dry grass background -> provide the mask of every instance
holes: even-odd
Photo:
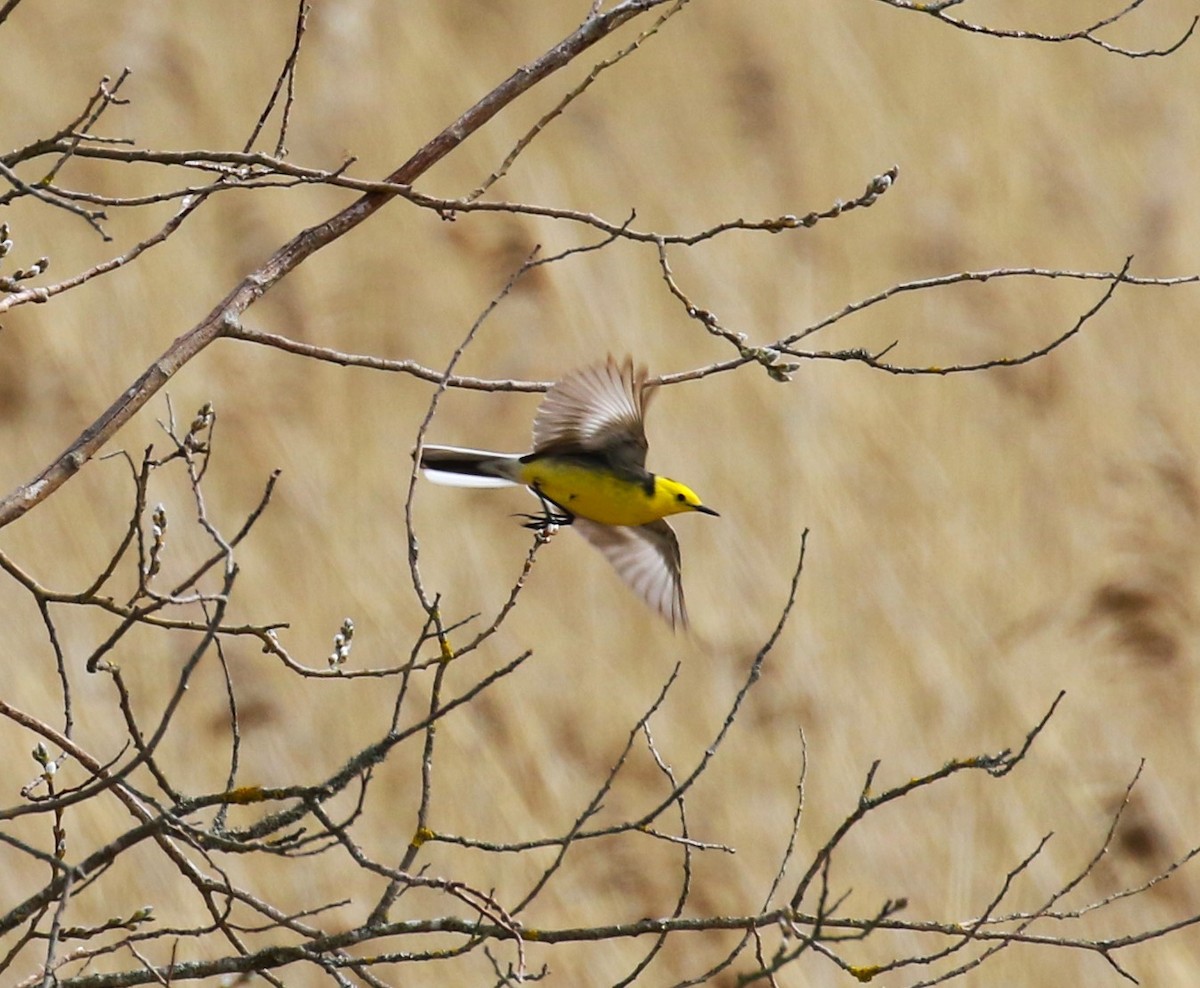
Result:
[[[868,916],[885,897],[908,896],[910,917],[965,918],[982,908],[1002,875],[1053,830],[1047,853],[1017,884],[1010,905],[1030,909],[1093,854],[1139,758],[1148,764],[1113,850],[1072,901],[1077,904],[1139,881],[1197,842],[1200,785],[1197,676],[1200,492],[1194,288],[1124,289],[1078,339],[1030,367],[943,379],[898,379],[850,365],[808,363],[784,386],[749,368],[661,394],[651,421],[651,467],[690,482],[723,517],[679,522],[695,636],[674,636],[625,592],[597,554],[566,533],[542,553],[518,611],[474,670],[534,647],[527,666],[442,728],[433,827],[503,840],[562,832],[579,811],[678,658],[683,680],[654,724],[663,755],[683,770],[704,750],[783,603],[803,528],[812,532],[797,608],[733,734],[690,804],[693,835],[738,848],[697,862],[693,914],[755,910],[788,835],[803,728],[810,764],[799,854],[804,862],[854,803],[871,760],[883,757],[879,783],[896,783],[949,759],[1016,744],[1062,688],[1068,696],[1027,763],[1005,781],[960,780],[881,812],[835,862],[849,911]],[[683,286],[730,327],[766,343],[864,295],[905,279],[1012,264],[1113,271],[1131,253],[1136,274],[1173,275],[1200,271],[1198,44],[1167,58],[1129,61],[1088,46],[1005,42],[969,36],[877,3],[695,3],[549,128],[498,189],[507,198],[573,207],[667,231],[825,207],[896,162],[901,180],[874,208],[783,236],[733,235],[671,257]],[[319,665],[343,616],[358,624],[352,664],[386,666],[406,654],[420,619],[406,567],[401,508],[410,447],[432,389],[405,377],[322,365],[244,344],[218,341],[169,385],[181,416],[212,400],[220,416],[209,490],[211,512],[233,530],[274,466],[284,471],[276,502],[242,551],[237,617],[292,622],[284,640],[298,656]],[[10,312],[0,335],[0,490],[28,479],[273,247],[347,201],[344,193],[307,191],[226,195],[139,263],[53,302]],[[21,7],[4,29],[3,142],[14,147],[70,118],[101,75],[133,66],[130,106],[105,121],[148,147],[230,147],[244,140],[291,41],[287,4],[62,1]],[[358,176],[380,177],[509,72],[568,32],[585,4],[339,2],[314,8],[290,146],[295,161],[326,166],[353,152]],[[336,347],[440,365],[531,245],[553,252],[589,238],[577,229],[526,218],[471,215],[450,224],[398,202],[302,267],[248,315],[250,326]],[[651,248],[620,244],[540,270],[497,311],[459,367],[464,373],[547,380],[613,350],[672,372],[730,356],[667,296]],[[896,361],[943,364],[1016,354],[1056,336],[1099,296],[1100,285],[1040,282],[975,285],[898,299],[816,337],[820,347],[897,345]],[[229,652],[246,708],[243,782],[319,780],[387,722],[392,690],[382,683],[302,684],[247,645]],[[453,618],[498,607],[529,541],[507,515],[528,508],[521,494],[420,489],[416,508],[424,577]],[[55,588],[78,587],[101,566],[130,510],[126,469],[98,461],[2,536],[3,549]],[[679,871],[673,854],[629,841],[580,851],[528,925],[574,925],[669,912]],[[6,699],[53,722],[59,699],[51,659],[32,601],[0,582]],[[421,182],[423,190],[454,196],[472,188],[593,60],[584,60],[507,111]],[[189,696],[164,754],[191,785],[219,787],[228,751],[220,677],[209,666]],[[430,439],[516,449],[525,444],[537,397],[452,393],[445,398]],[[1012,948],[964,980],[968,984],[1117,984],[1103,960],[1081,952]],[[22,204],[7,211],[21,257],[48,253],[59,276],[110,254],[77,220]],[[130,866],[77,902],[76,924],[153,902],[167,925],[195,918],[171,876]],[[393,861],[411,835],[417,790],[411,753],[400,753],[375,791],[368,851]],[[1200,911],[1195,869],[1080,927],[1096,934],[1143,928]],[[377,885],[345,888],[342,864],[329,859],[238,878],[285,903],[377,895]],[[433,844],[425,863],[510,898],[522,894],[542,861],[472,856]],[[560,984],[611,984],[639,955],[635,944],[531,951]],[[1200,935],[1187,931],[1121,956],[1146,985],[1185,985],[1200,960]],[[144,635],[118,657],[151,712],[189,643]],[[1193,0],[1152,0],[1110,37],[1131,48],[1172,41],[1197,11]],[[107,680],[77,671],[79,741],[103,758],[118,736]],[[963,11],[1048,31],[1111,13],[1114,4],[1061,0]],[[606,803],[605,820],[639,812],[662,792],[654,767],[642,757]],[[661,985],[718,957],[727,938],[695,937],[672,946],[646,982]],[[0,725],[5,802],[34,774],[28,735]],[[154,490],[175,520],[170,565],[186,569],[188,497],[183,484]],[[131,173],[76,162],[68,184],[131,193]],[[70,854],[81,857],[122,820],[69,817]],[[157,400],[113,444],[135,452],[159,436]],[[917,940],[875,938],[848,957],[869,964],[918,948]],[[64,622],[65,645],[80,658],[107,628],[81,618]],[[848,977],[813,959],[781,984],[844,985]],[[112,219],[118,245],[156,228],[163,212]],[[428,967],[395,974],[405,984],[455,984],[459,973]],[[42,879],[13,862],[9,886]],[[16,831],[45,843],[44,821]]]

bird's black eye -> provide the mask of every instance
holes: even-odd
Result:
[[[680,502],[686,501],[685,495],[682,493],[676,493],[676,500]]]

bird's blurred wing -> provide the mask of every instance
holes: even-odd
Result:
[[[601,551],[620,576],[645,602],[675,628],[688,626],[681,579],[680,552],[675,534],[666,522],[661,520],[643,526],[629,527],[603,525],[577,516],[571,526],[588,541]]]
[[[639,470],[644,468],[647,445],[644,428],[645,409],[654,390],[646,386],[647,372],[641,367],[635,369],[629,357],[620,364],[610,355],[606,362],[576,371],[553,385],[540,405],[533,427],[533,449],[535,453],[576,454],[603,453],[614,467]]]

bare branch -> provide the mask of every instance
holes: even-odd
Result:
[[[1141,50],[1130,49],[1110,43],[1096,37],[1096,32],[1117,23],[1142,5],[1146,0],[1133,0],[1125,7],[1110,16],[1078,29],[1056,34],[1014,29],[1002,29],[956,18],[946,13],[948,9],[962,4],[964,0],[934,0],[928,3],[915,0],[879,0],[889,6],[926,14],[941,22],[961,30],[994,38],[1060,44],[1075,41],[1086,41],[1108,52],[1130,58],[1163,57],[1173,54],[1190,39],[1200,21],[1197,16],[1175,41],[1164,47]]]

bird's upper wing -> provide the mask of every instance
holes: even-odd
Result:
[[[553,385],[540,405],[533,426],[533,453],[578,454],[603,454],[614,467],[635,470],[644,469],[647,446],[644,428],[645,409],[655,389],[646,386],[647,372],[642,366],[635,369],[629,357],[620,364],[610,355],[606,362],[576,371]]]
[[[672,628],[689,626],[681,581],[680,552],[675,534],[666,522],[661,520],[646,525],[633,527],[603,525],[577,516],[571,526],[604,554],[623,580],[653,609],[671,624]]]

